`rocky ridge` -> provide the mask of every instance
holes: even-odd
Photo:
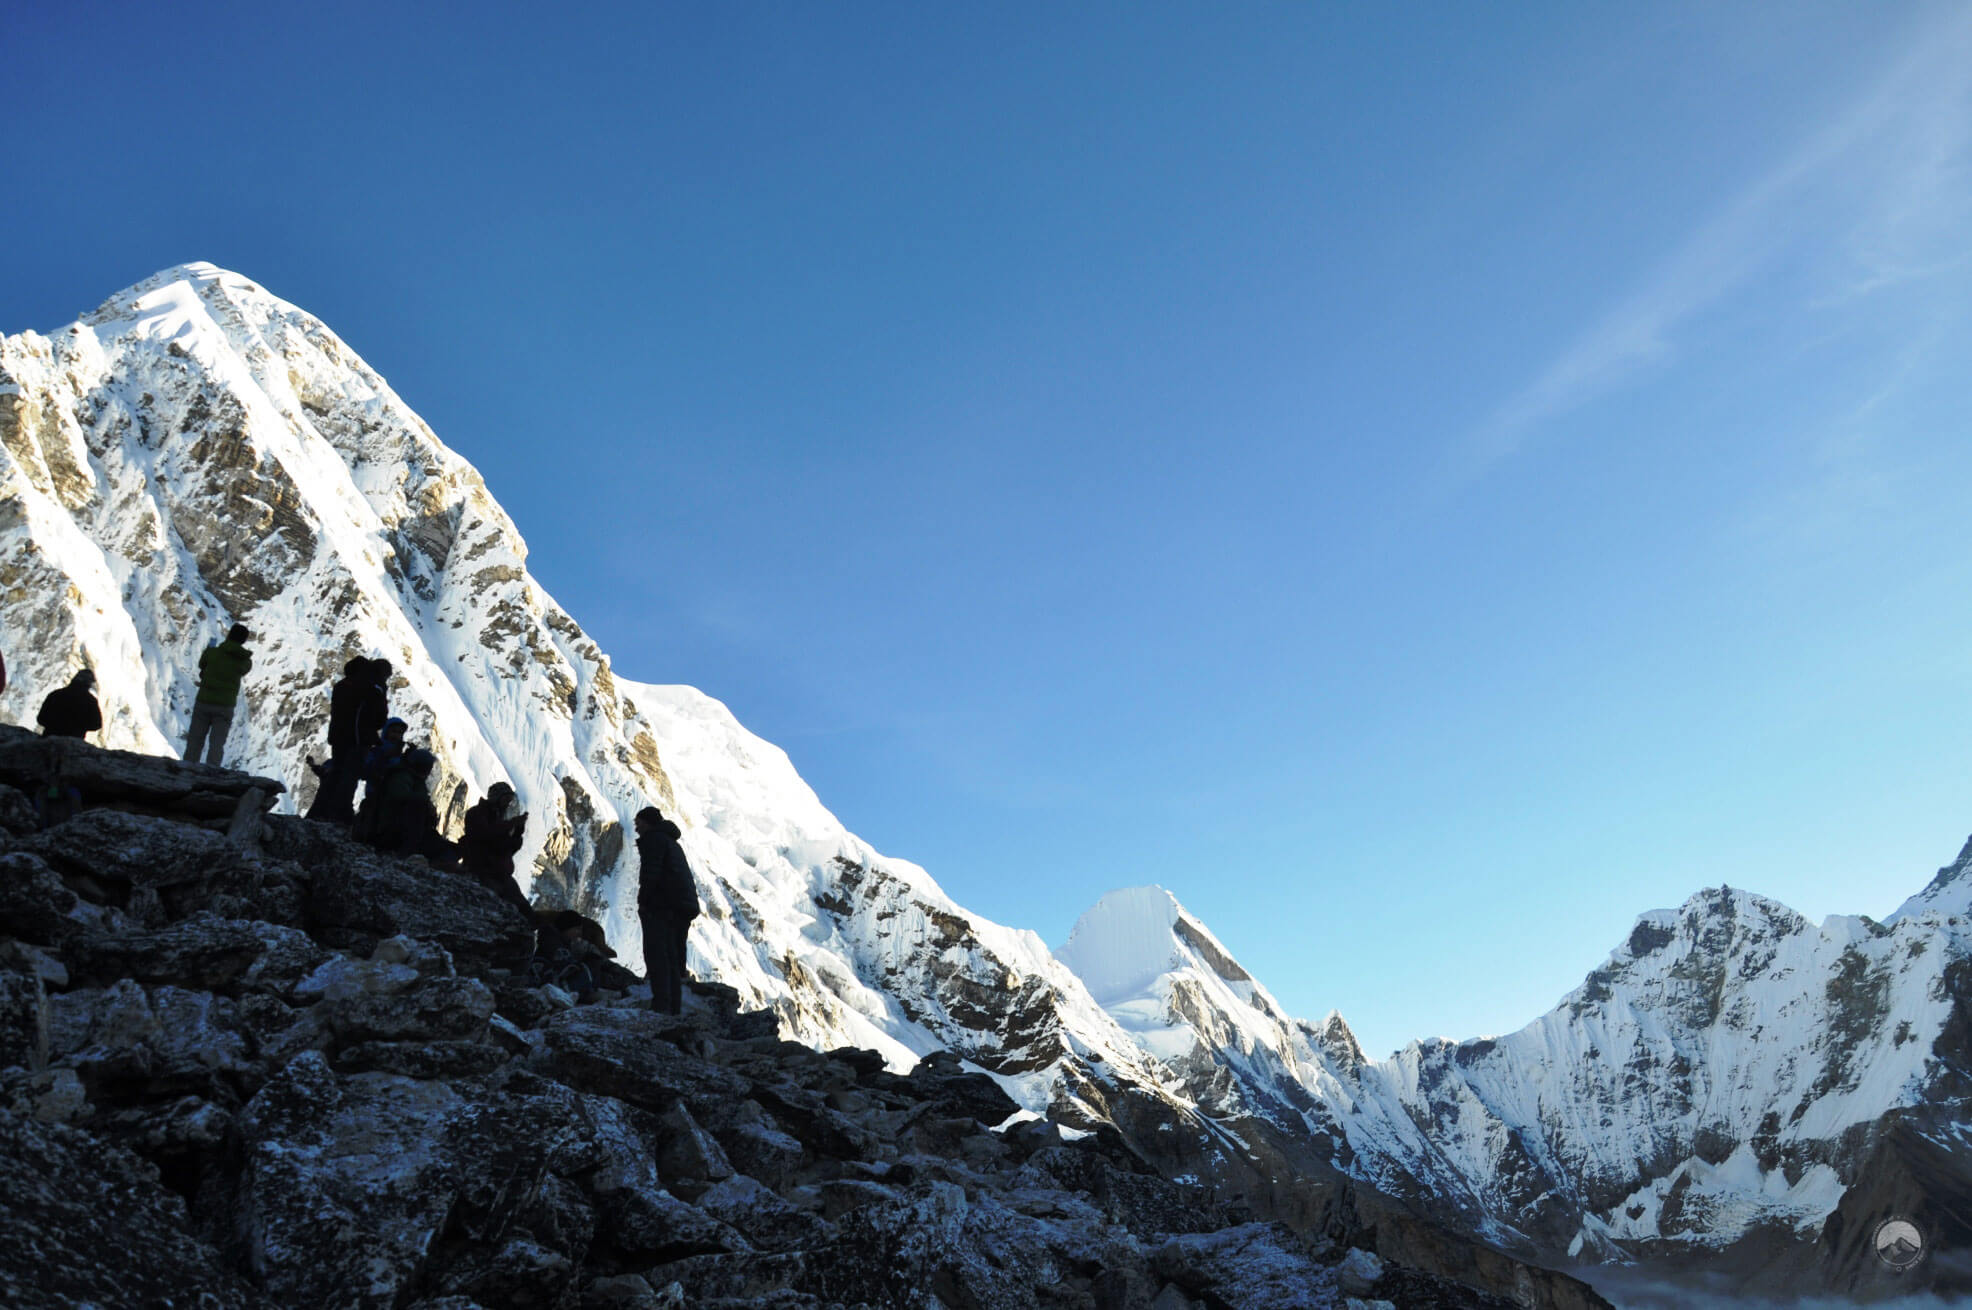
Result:
[[[262,811],[252,777],[64,743],[64,766],[85,784],[85,810],[43,831],[22,791],[0,782],[0,1300],[11,1306],[412,1307],[416,1310],[761,1306],[1066,1307],[1474,1307],[1599,1304],[1589,1294],[1525,1296],[1538,1271],[1480,1271],[1524,1286],[1517,1296],[1490,1295],[1402,1261],[1402,1247],[1441,1261],[1454,1245],[1364,1192],[1339,1192],[1320,1226],[1270,1223],[1222,1189],[1165,1179],[1112,1126],[1079,1133],[1022,1111],[995,1079],[940,1051],[900,1074],[880,1052],[786,1042],[773,1011],[743,1009],[733,988],[695,982],[681,1018],[650,1013],[638,979],[612,969],[590,1005],[527,978],[530,924],[474,881],[354,845],[333,828]],[[158,804],[174,780],[181,795],[234,793],[246,802],[208,817]],[[17,777],[47,741],[0,729],[0,776]]]

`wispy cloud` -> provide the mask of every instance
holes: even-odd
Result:
[[[1480,425],[1461,451],[1459,479],[1469,478],[1521,451],[1545,424],[1676,353],[1678,330],[1772,262],[1821,237],[1833,247],[1818,302],[1831,305],[1964,261],[1963,221],[1972,211],[1972,177],[1968,177],[1968,146],[1972,144],[1972,8],[1952,7],[1924,24],[1871,87],[1689,235],[1634,288]]]

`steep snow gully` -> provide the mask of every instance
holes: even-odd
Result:
[[[231,762],[310,794],[298,761],[323,738],[329,684],[349,656],[383,654],[395,663],[391,703],[439,757],[435,794],[449,823],[492,781],[510,781],[535,817],[521,861],[538,901],[584,909],[638,966],[631,814],[650,803],[677,817],[709,912],[693,935],[690,964],[811,1048],[874,1048],[897,1070],[945,1049],[991,1074],[1024,1109],[1083,1132],[1104,1126],[1187,1141],[1160,1163],[1170,1170],[1277,1189],[1354,1180],[1436,1222],[1540,1263],[1728,1269],[1788,1286],[1879,1292],[1868,1257],[1830,1254],[1865,1221],[1864,1197],[1920,1211],[1972,1175],[1965,1140],[1972,846],[1886,922],[1838,916],[1817,925],[1756,894],[1719,887],[1640,918],[1630,936],[1554,1010],[1503,1038],[1420,1041],[1371,1062],[1337,1013],[1316,1024],[1293,1018],[1172,895],[1155,887],[1112,892],[1087,913],[1061,950],[956,906],[921,867],[881,855],[841,826],[778,750],[699,690],[630,682],[526,571],[526,543],[480,479],[327,325],[237,274],[194,263],[159,272],[57,332],[0,337],[0,601],[11,676],[0,717],[26,723],[40,697],[87,663],[105,692],[104,745],[163,755],[183,736],[198,652],[238,619],[260,634]],[[1935,1149],[1919,1171],[1888,1145],[1915,1137]],[[1883,1190],[1882,1169],[1947,1180]]]

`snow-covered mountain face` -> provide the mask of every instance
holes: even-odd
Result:
[[[788,1036],[822,1047],[856,1044],[908,1065],[917,1053],[948,1047],[998,1074],[1029,1108],[1092,1117],[1118,1086],[1160,1087],[1161,1075],[1034,935],[989,924],[952,903],[920,868],[881,856],[841,827],[777,749],[746,732],[720,703],[689,688],[632,684],[526,572],[527,546],[477,474],[323,323],[238,275],[199,263],[160,272],[59,332],[0,338],[0,613],[9,678],[0,717],[31,724],[40,699],[84,664],[95,668],[106,720],[101,745],[175,753],[188,723],[198,654],[237,620],[252,629],[255,662],[227,748],[228,764],[287,780],[301,806],[313,793],[303,756],[324,754],[329,688],[351,656],[385,656],[395,664],[390,706],[439,757],[435,795],[450,827],[491,782],[510,781],[532,818],[522,858],[538,896],[597,914],[628,964],[641,966],[630,817],[652,803],[679,821],[707,908],[691,935],[692,969],[738,987],[746,1005],[774,1007]]]
[[[1385,1061],[1367,1062],[1337,1014],[1314,1026],[1291,1018],[1169,894],[1151,887],[1110,894],[1084,917],[1059,955],[1208,1115],[1249,1115],[1328,1143],[1345,1169],[1500,1244],[1555,1260],[1658,1258],[1811,1243],[1869,1168],[1881,1138],[1896,1125],[1947,1126],[1966,1122],[1972,1073],[1965,1042],[1972,1005],[1972,843],[1886,924],[1838,915],[1816,926],[1777,903],[1740,890],[1706,890],[1678,909],[1642,915],[1628,939],[1554,1010],[1512,1035],[1461,1042],[1415,1042]]]

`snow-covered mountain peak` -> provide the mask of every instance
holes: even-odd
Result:
[[[1925,888],[1910,898],[1885,920],[1885,924],[1893,926],[1909,917],[1925,914],[1934,914],[1947,917],[1956,916],[1963,920],[1972,919],[1972,838],[1968,840],[1955,861],[1940,868]]]
[[[1164,1066],[1190,1098],[1217,1115],[1251,1114],[1300,1131],[1327,1124],[1308,1088],[1331,1085],[1324,1066],[1330,1059],[1345,1066],[1362,1063],[1362,1051],[1339,1014],[1332,1013],[1320,1028],[1292,1018],[1209,930],[1164,888],[1151,886],[1110,891],[1079,919],[1067,944],[1056,952],[1116,1021]]]
[[[1183,910],[1174,896],[1158,885],[1113,890],[1106,894],[1077,920],[1067,943],[1055,951],[1055,956],[1078,976],[1098,1002],[1106,1006],[1138,994],[1180,962],[1180,943],[1172,930]]]

